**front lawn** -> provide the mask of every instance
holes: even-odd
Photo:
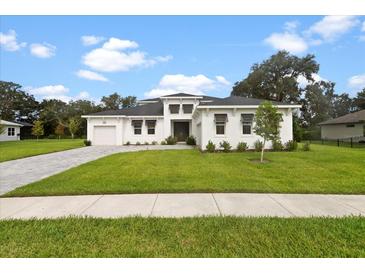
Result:
[[[83,140],[79,139],[60,139],[62,140],[54,139],[41,139],[39,140],[30,140],[12,141],[0,142],[0,162],[22,158],[32,156],[43,154],[71,149],[83,146]]]
[[[272,152],[266,153],[266,158],[271,162],[263,164],[255,163],[249,160],[259,158],[259,154],[251,152],[241,153],[202,153],[197,150],[169,151],[147,151],[115,154],[80,166],[42,180],[38,182],[24,186],[6,194],[6,196],[69,195],[76,194],[125,193],[189,192],[264,192],[287,193],[348,193],[365,194],[365,150],[327,146],[311,145],[312,151],[306,152],[300,150],[295,152]]]
[[[338,218],[249,218],[227,217],[185,218],[180,219],[164,218],[136,218],[108,219],[72,218],[49,220],[34,220],[24,221],[18,220],[0,221],[0,257],[365,257],[365,218],[356,217]]]

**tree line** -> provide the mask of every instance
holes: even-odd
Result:
[[[323,121],[357,111],[365,108],[365,87],[352,99],[348,93],[335,93],[335,83],[331,81],[316,80],[314,76],[318,73],[320,66],[313,55],[309,54],[303,57],[298,57],[285,51],[280,51],[266,60],[252,66],[247,77],[235,83],[231,90],[232,95],[298,104],[302,106],[299,113],[294,116],[294,134],[296,139],[316,137],[319,133],[317,124]],[[24,121],[36,124],[40,134],[47,136],[53,135],[58,136],[64,135],[79,136],[86,136],[86,119],[81,119],[81,115],[93,113],[105,110],[111,110],[132,107],[136,105],[136,96],[123,97],[116,93],[107,96],[103,96],[99,104],[88,100],[75,100],[67,103],[56,99],[45,99],[39,102],[34,96],[22,90],[22,86],[12,82],[0,81],[0,116],[2,120],[17,121]]]
[[[116,93],[107,96],[103,96],[99,104],[89,100],[75,100],[67,103],[57,99],[44,99],[41,101],[37,101],[34,96],[22,90],[22,86],[12,82],[0,81],[0,115],[1,119],[9,121],[17,121],[28,122],[34,124],[33,130],[34,136],[51,136],[60,137],[64,135],[68,135],[72,137],[76,136],[81,137],[85,136],[87,127],[86,120],[81,118],[82,115],[93,113],[105,110],[112,110],[136,106],[136,96],[129,96],[123,97]]]
[[[285,51],[280,51],[261,63],[253,65],[247,77],[242,80],[235,83],[232,89],[232,95],[299,104],[302,106],[299,113],[294,116],[294,136],[298,141],[302,138],[314,138],[319,137],[319,132],[318,123],[356,111],[365,109],[365,86],[353,99],[347,92],[339,93],[335,93],[335,83],[331,81],[317,80],[313,77],[318,73],[320,66],[316,60],[314,55],[310,54],[300,58]],[[299,83],[298,79],[301,79],[302,84]]]

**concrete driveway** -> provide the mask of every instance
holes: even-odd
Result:
[[[45,178],[50,176],[99,158],[113,154],[123,152],[130,152],[146,150],[166,150],[191,149],[191,146],[183,145],[163,145],[150,145],[146,146],[142,146],[93,146],[80,148],[36,156],[0,163],[0,195],[4,194],[19,187]]]

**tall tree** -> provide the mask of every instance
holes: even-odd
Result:
[[[33,126],[32,129],[32,135],[36,136],[38,141],[39,137],[39,136],[43,136],[44,134],[43,122],[39,120],[35,121]]]
[[[17,120],[24,120],[29,122],[33,122],[38,116],[38,111],[39,103],[35,100],[34,96],[27,93],[21,90],[22,86],[18,84],[12,82],[0,81],[0,115],[4,120],[8,120],[12,121]]]
[[[280,132],[280,122],[283,121],[282,115],[272,103],[268,101],[264,101],[258,108],[256,112],[255,119],[255,123],[254,130],[257,135],[262,137],[264,140],[261,152],[261,162],[263,162],[263,159],[266,141],[274,141],[278,140]]]
[[[354,100],[354,105],[356,109],[357,110],[361,110],[365,109],[365,88],[363,88],[363,90],[357,93],[356,99],[355,97]]]
[[[354,106],[354,100],[351,98],[350,97],[348,93],[344,93],[337,95],[337,93],[334,97],[333,101],[333,118],[334,118],[345,115],[349,113],[353,110]]]
[[[314,81],[312,75],[318,72],[319,68],[319,64],[315,60],[315,56],[309,54],[301,58],[290,54],[285,51],[279,51],[277,54],[273,55],[268,59],[259,64],[254,64],[251,68],[249,75],[241,81],[235,83],[232,91],[232,95],[277,101],[288,102],[299,102],[302,91],[298,84],[298,77],[302,77],[310,82]]]
[[[114,93],[108,96],[103,96],[101,100],[102,106],[103,104],[104,109],[109,110],[114,110],[121,109],[123,105],[123,99],[118,93]]]
[[[126,96],[128,97],[123,97],[122,100],[122,106],[123,108],[127,108],[136,106],[137,102],[137,98],[134,96]]]
[[[55,99],[51,99],[49,100],[43,100],[40,105],[40,118],[43,122],[44,120],[44,125],[45,135],[53,134],[55,129],[58,124],[60,124],[67,128],[67,120],[69,116],[69,109],[67,103],[64,102],[60,100]]]

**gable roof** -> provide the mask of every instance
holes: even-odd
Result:
[[[4,120],[0,120],[0,124],[5,125],[12,126],[16,126],[21,127],[24,126],[19,123],[12,122]]]
[[[351,124],[358,123],[365,123],[365,110],[361,110],[359,111],[341,116],[334,119],[329,120],[318,124],[319,125],[325,125],[338,124],[342,124],[353,123]]]
[[[201,102],[200,105],[215,106],[223,106],[242,105],[250,105],[254,106],[259,105],[266,100],[262,100],[264,99],[249,98],[238,96],[228,96],[230,97],[222,98],[216,98],[214,99],[210,102]],[[275,101],[271,101],[273,105],[291,105],[291,104],[280,102]]]

